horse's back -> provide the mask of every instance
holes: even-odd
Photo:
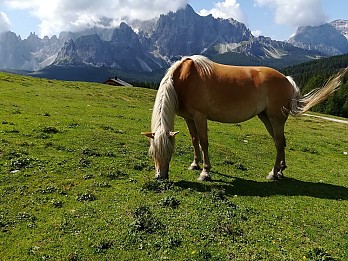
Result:
[[[230,66],[213,63],[209,74],[197,69],[197,65],[192,61],[189,60],[183,64],[177,77],[180,87],[178,91],[179,100],[182,114],[188,117],[195,113],[199,113],[206,114],[208,119],[223,122],[241,122],[249,119],[270,107],[279,107],[279,110],[288,103],[290,93],[292,87],[284,75],[273,69],[265,67]]]

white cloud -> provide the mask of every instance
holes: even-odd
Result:
[[[246,21],[246,17],[240,8],[240,4],[235,0],[226,0],[222,2],[216,2],[215,1],[214,6],[215,7],[210,10],[208,10],[204,9],[199,12],[200,15],[205,16],[211,14],[216,18],[223,18],[225,19],[232,18],[238,21],[245,23]]]
[[[261,34],[262,36],[262,31],[258,29],[256,30],[251,31],[252,35],[256,37],[260,36]]]
[[[0,0],[2,2],[15,9],[23,9],[28,10],[36,17],[40,20],[39,28],[40,28],[40,36],[57,34],[62,31],[76,31],[99,24],[100,25],[114,27],[122,21],[129,19],[139,19],[144,20],[151,19],[169,11],[175,11],[181,7],[184,7],[188,2],[188,0],[174,0],[170,1],[154,0],[73,0],[33,0],[29,1],[25,0]],[[112,19],[105,19],[106,17]]]
[[[265,6],[269,7],[274,10],[275,14],[275,23],[280,24],[294,26],[318,25],[326,22],[327,18],[323,10],[322,4],[322,0],[266,0],[255,0],[255,3],[260,6]]]
[[[11,25],[10,21],[8,17],[4,12],[0,12],[0,33],[8,31],[12,30],[11,29]]]

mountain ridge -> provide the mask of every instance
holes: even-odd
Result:
[[[289,42],[276,41],[264,36],[254,37],[251,32],[244,24],[232,19],[215,18],[211,15],[203,16],[196,13],[191,6],[187,6],[174,12],[170,12],[150,21],[144,22],[137,21],[127,24],[123,22],[116,28],[104,28],[92,27],[80,32],[62,32],[58,36],[40,38],[34,33],[23,41],[12,32],[0,35],[0,69],[8,69],[39,71],[36,75],[44,75],[53,67],[56,75],[59,74],[59,68],[76,66],[85,67],[107,68],[111,72],[128,74],[135,78],[141,78],[141,74],[156,73],[169,67],[171,63],[186,55],[203,54],[213,60],[236,65],[264,65],[279,68],[333,55],[346,51],[344,38],[348,45],[348,41],[344,36],[348,20],[335,20],[329,26],[342,43],[340,48],[332,47],[314,48],[301,41],[289,40]]]
[[[293,37],[289,39],[289,43],[293,44],[294,46],[309,50],[316,50],[324,53],[330,56],[334,55],[338,55],[348,53],[348,39],[345,35],[346,32],[348,36],[348,29],[345,31],[344,23],[348,27],[348,20],[344,22],[341,19],[341,23],[336,19],[335,21],[317,26],[309,26],[299,27],[296,33]]]

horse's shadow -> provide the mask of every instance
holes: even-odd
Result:
[[[348,188],[346,187],[318,182],[319,183],[298,180],[293,178],[285,178],[281,180],[273,182],[267,181],[263,182],[234,177],[219,173],[214,172],[215,179],[218,176],[223,176],[234,180],[231,181],[227,181],[216,179],[211,182],[203,183],[202,182],[180,181],[176,182],[175,185],[184,189],[188,189],[189,188],[201,192],[211,191],[213,189],[223,189],[226,195],[249,196],[253,196],[266,197],[279,195],[290,196],[307,196],[317,198],[339,200],[348,200]]]

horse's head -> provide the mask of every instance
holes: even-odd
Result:
[[[159,131],[154,133],[152,132],[141,133],[150,138],[150,145],[149,152],[154,160],[156,173],[155,174],[155,179],[168,179],[169,164],[174,151],[175,135],[179,132],[174,132],[170,131],[164,132],[165,131],[159,132]]]

